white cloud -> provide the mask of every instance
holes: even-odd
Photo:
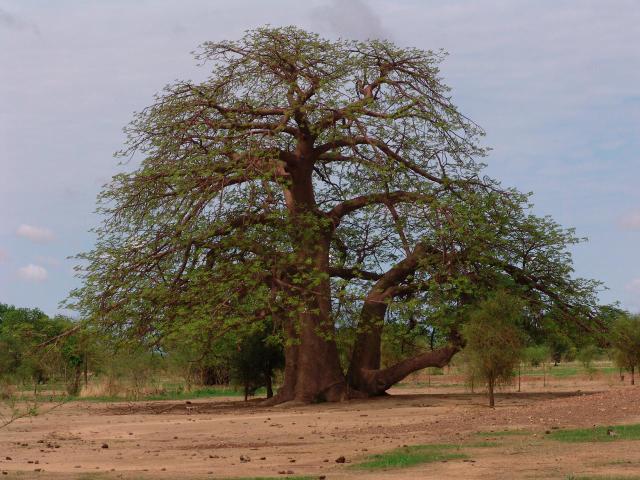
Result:
[[[384,29],[379,15],[364,0],[332,0],[329,4],[317,7],[312,12],[312,21],[319,23],[320,28],[326,28],[343,37],[353,39],[353,38],[362,40],[371,39],[388,39],[392,36]]]
[[[630,292],[640,294],[640,278],[635,278],[626,285],[626,289]]]
[[[640,211],[635,211],[625,215],[621,218],[619,223],[621,227],[626,230],[640,230]]]
[[[39,265],[29,264],[29,265],[22,267],[18,270],[18,274],[20,278],[27,281],[40,282],[47,280],[48,276],[47,270]]]
[[[47,228],[21,224],[18,228],[16,232],[17,235],[28,239],[37,242],[48,242],[54,240],[54,235],[52,231]]]

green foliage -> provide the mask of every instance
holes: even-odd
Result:
[[[263,386],[267,387],[267,397],[273,396],[272,382],[274,370],[284,368],[284,353],[282,339],[277,335],[273,335],[273,326],[266,324],[254,329],[249,333],[241,336],[231,363],[233,383],[243,386],[246,400],[249,395],[253,395],[256,389]]]
[[[0,304],[0,377],[13,382],[39,384],[46,382],[53,378],[62,378],[67,385],[70,394],[77,394],[79,387],[80,374],[86,362],[93,358],[97,349],[94,334],[85,328],[81,328],[68,318],[61,316],[50,318],[38,309],[17,308]]]
[[[230,383],[231,379],[232,360],[237,348],[237,339],[235,335],[229,334],[216,338],[212,336],[201,336],[181,329],[167,336],[162,343],[163,350],[167,353],[168,369],[174,374],[182,378],[189,389],[192,385],[225,385]]]
[[[460,446],[445,444],[442,445],[436,444],[431,445],[419,445],[403,447],[384,453],[369,456],[365,461],[354,465],[354,468],[360,469],[373,470],[397,468],[406,468],[421,464],[437,462],[445,460],[463,459],[468,457],[459,451]]]
[[[614,361],[618,367],[631,370],[636,367],[640,368],[640,315],[620,315],[613,325],[611,336],[611,342],[613,357]]]
[[[593,362],[601,355],[601,351],[596,345],[590,344],[582,347],[578,352],[576,356],[577,360],[581,362],[584,368],[590,376],[596,372],[596,368],[594,367]]]
[[[395,364],[404,359],[412,356],[420,352],[430,349],[430,332],[426,330],[424,325],[413,325],[407,326],[406,322],[393,321],[395,322],[388,322],[384,327],[382,338],[381,359],[381,367],[385,368]],[[438,342],[433,346],[437,348],[441,346],[438,337]]]
[[[526,348],[523,353],[523,359],[527,361],[531,366],[536,367],[547,362],[551,357],[551,349],[546,345],[535,345]]]
[[[478,304],[475,310],[471,313],[469,322],[464,325],[462,332],[466,344],[464,350],[467,366],[467,374],[487,386],[490,406],[494,406],[494,387],[498,384],[510,381],[513,377],[515,368],[522,357],[523,343],[523,335],[518,327],[523,315],[523,302],[504,291],[500,290]]]

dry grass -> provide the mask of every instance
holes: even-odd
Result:
[[[129,381],[109,377],[105,377],[101,379],[91,381],[88,385],[82,387],[78,396],[81,398],[119,398],[138,399],[149,396],[156,395],[160,395],[164,393],[164,389],[156,385],[150,384],[141,386]]]

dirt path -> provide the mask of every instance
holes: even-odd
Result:
[[[286,478],[288,471],[297,475],[326,476],[327,480],[350,479],[468,478],[473,479],[544,478],[564,478],[569,474],[588,473],[627,474],[640,471],[640,449],[634,441],[599,444],[562,444],[545,440],[545,432],[551,429],[622,423],[640,423],[640,387],[619,387],[601,393],[566,391],[502,394],[495,410],[487,409],[483,396],[460,393],[424,394],[399,388],[392,396],[370,401],[291,407],[260,408],[256,402],[243,403],[234,398],[212,401],[97,404],[86,402],[70,403],[44,416],[20,420],[0,432],[0,471],[8,473],[1,478],[86,478],[167,478],[176,479],[269,476]],[[370,454],[382,452],[401,446],[424,443],[453,443],[463,445],[469,459],[428,464],[410,469],[371,473],[355,471],[350,464]],[[506,429],[524,429],[527,434],[514,436],[480,435],[476,432],[500,431]],[[498,442],[495,447],[468,447],[479,441]],[[345,455],[347,463],[338,465],[334,460]]]

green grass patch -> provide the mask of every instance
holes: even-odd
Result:
[[[552,367],[547,370],[547,374],[554,377],[569,377],[577,375],[581,373],[578,368],[572,367]]]
[[[569,377],[577,375],[582,372],[576,367],[566,366],[560,366],[556,367],[548,367],[546,371],[546,377],[553,377],[560,378]],[[526,368],[521,371],[521,376],[528,376],[543,377],[545,373],[541,367],[537,367],[533,368]]]
[[[620,369],[618,367],[612,366],[608,366],[604,367],[598,368],[598,371],[609,374],[619,374]],[[628,373],[625,371],[623,371],[623,375],[624,374]]]
[[[366,458],[363,462],[353,465],[353,468],[368,470],[389,469],[406,468],[421,464],[437,462],[447,460],[462,459],[467,458],[467,455],[461,452],[459,445],[437,444],[431,445],[418,445],[403,447],[384,453],[372,455]]]
[[[634,424],[630,425],[620,425],[616,426],[587,428],[583,429],[557,430],[547,435],[546,438],[563,442],[569,442],[573,443],[584,442],[607,442],[621,440],[640,440],[640,424]],[[613,435],[608,433],[609,429],[613,431]]]

